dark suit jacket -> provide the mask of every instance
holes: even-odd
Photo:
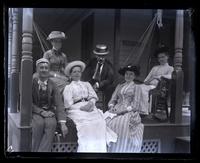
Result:
[[[64,105],[62,99],[62,97],[55,84],[49,78],[48,80],[48,87],[47,85],[48,93],[48,106],[49,110],[53,111],[56,115],[58,121],[61,120],[66,120],[66,118],[64,110]],[[32,105],[33,110],[31,110],[35,113],[40,113],[43,109],[38,106],[39,102],[38,100],[39,95],[39,91],[38,78],[33,78],[32,91],[32,97],[33,107]],[[55,108],[57,109],[54,109]]]
[[[106,59],[105,60],[103,68],[101,73],[101,77],[100,81],[96,81],[93,79],[92,78],[94,74],[96,67],[97,62],[97,58],[93,58],[88,64],[86,67],[86,68],[83,74],[83,79],[84,81],[88,81],[93,85],[96,83],[94,82],[99,82],[99,88],[100,90],[104,90],[113,83],[114,77],[114,72],[112,64]]]

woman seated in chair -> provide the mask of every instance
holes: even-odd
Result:
[[[85,68],[85,64],[81,61],[73,61],[66,66],[65,70],[65,74],[71,78],[71,83],[65,87],[63,94],[64,100],[64,105],[66,109],[68,117],[73,120],[75,124],[77,129],[78,141],[78,152],[107,152],[107,145],[111,142],[117,142],[117,135],[110,129],[106,126],[106,122],[104,119],[103,112],[95,107],[95,104],[98,98],[95,92],[89,82],[85,82],[81,81],[81,75]]]
[[[156,87],[158,84],[158,83],[161,79],[161,77],[168,78],[166,79],[171,79],[172,73],[174,70],[174,68],[168,64],[168,60],[169,56],[168,49],[166,47],[162,47],[156,52],[156,56],[158,60],[159,64],[159,65],[153,67],[148,75],[144,81],[144,84],[148,85],[152,85]]]
[[[151,111],[151,100],[147,100],[149,99],[149,91],[156,88],[159,82],[160,80],[161,82],[161,78],[171,79],[172,77],[172,73],[174,70],[174,68],[168,64],[168,60],[169,56],[168,48],[163,46],[157,50],[156,54],[157,60],[158,58],[159,65],[157,65],[153,67],[148,75],[144,81],[144,84],[141,85],[142,90],[143,102],[143,108],[146,108],[146,112],[148,115]]]
[[[108,150],[110,152],[122,152],[120,153],[126,152],[135,153],[140,152],[142,144],[143,136],[143,124],[141,123],[141,119],[139,114],[140,110],[140,87],[136,84],[134,82],[135,76],[139,75],[139,71],[138,67],[130,65],[127,66],[119,70],[119,73],[124,76],[125,80],[124,84],[119,84],[116,88],[113,94],[111,99],[108,104],[109,110],[108,112],[110,112],[118,115],[112,118],[108,118],[106,119],[108,127],[110,127],[113,131],[117,133],[118,137],[118,139],[116,143],[111,143],[111,145]]]

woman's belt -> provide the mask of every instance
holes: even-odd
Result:
[[[75,102],[73,103],[75,104],[80,102],[84,102],[89,100],[87,98],[83,98]]]

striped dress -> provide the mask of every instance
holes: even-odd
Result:
[[[127,110],[127,107],[130,106],[134,109],[133,110],[122,115],[119,115],[111,119],[107,120],[107,123],[108,127],[112,129],[118,135],[118,139],[116,143],[111,143],[108,149],[108,152],[114,153],[115,152],[124,153],[122,152],[131,153],[136,153],[140,152],[142,144],[144,127],[142,123],[141,124],[141,119],[139,113],[140,100],[140,96],[137,96],[137,92],[139,94],[140,88],[133,82],[129,82],[131,83],[124,83],[117,86],[108,105],[114,105],[114,113]]]

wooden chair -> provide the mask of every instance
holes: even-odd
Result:
[[[156,88],[150,91],[150,95],[152,95],[152,112],[155,116],[159,111],[163,112],[164,110],[166,114],[166,118],[162,119],[161,117],[160,120],[167,120],[169,118],[168,105],[168,101],[170,93],[171,81],[172,80],[162,77],[161,78],[161,79],[158,84]],[[155,117],[158,118],[160,117]]]
[[[97,95],[99,99],[96,103],[96,107],[99,109],[101,109],[104,113],[106,111],[105,98],[105,96],[102,91],[99,91],[98,90]]]
[[[75,123],[68,117],[67,117],[66,121],[66,125],[68,128],[68,133],[64,139],[62,135],[61,133],[62,133],[60,129],[60,127],[58,124],[57,127],[55,134],[55,141],[53,141],[58,143],[61,142],[77,142],[78,138],[77,135],[77,131]]]

